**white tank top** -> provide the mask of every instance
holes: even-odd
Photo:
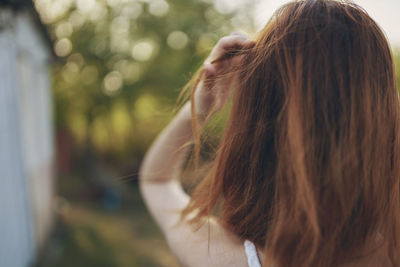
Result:
[[[261,264],[258,257],[256,248],[254,244],[251,241],[247,240],[244,242],[244,246],[247,259],[249,267],[261,267]]]

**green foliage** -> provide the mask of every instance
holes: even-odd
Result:
[[[242,9],[239,13],[219,13],[211,0],[34,0],[43,21],[47,24],[54,41],[55,52],[63,60],[52,67],[53,92],[58,151],[58,195],[63,196],[67,204],[60,211],[56,234],[37,266],[178,266],[168,250],[159,230],[146,211],[136,186],[124,186],[135,179],[140,161],[151,142],[172,116],[179,92],[197,69],[219,38],[242,25],[250,32],[254,29],[248,11]],[[114,214],[104,209],[105,191],[118,188],[122,205]],[[248,9],[253,0],[248,0]]]
[[[169,251],[168,246],[159,229],[148,213],[140,196],[138,188],[134,187],[125,187],[121,183],[120,187],[124,187],[121,194],[124,204],[121,210],[112,212],[104,210],[101,205],[85,202],[74,196],[74,202],[65,201],[59,212],[59,218],[56,229],[49,242],[35,266],[40,267],[69,267],[73,266],[100,267],[154,267],[174,267],[179,265]],[[74,177],[69,177],[59,185],[63,186],[74,187],[77,192],[83,189],[82,180]],[[71,186],[71,179],[74,180],[75,186]]]
[[[57,128],[65,130],[71,134],[79,149],[86,151],[93,150],[97,154],[105,154],[124,157],[129,156],[141,157],[151,141],[167,122],[175,105],[175,100],[180,90],[199,66],[212,47],[219,38],[233,29],[231,18],[235,14],[219,14],[210,1],[181,0],[133,1],[125,1],[97,0],[90,10],[78,2],[74,5],[70,5],[67,11],[49,24],[54,38],[56,53],[65,58],[65,64],[57,64],[53,70],[54,93]],[[252,27],[250,18],[241,14],[242,23]]]

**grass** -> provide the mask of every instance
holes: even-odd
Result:
[[[67,185],[63,186],[63,182],[59,183],[62,188],[67,188],[71,193],[61,191],[64,198],[59,199],[57,223],[53,234],[47,246],[41,254],[36,267],[105,267],[166,266],[170,267],[179,266],[169,249],[164,238],[148,213],[142,201],[136,186],[119,184],[119,191],[122,200],[120,207],[114,210],[105,209],[100,201],[91,201],[79,199],[75,191],[68,186],[75,183],[76,187],[85,192],[84,186],[72,177]]]

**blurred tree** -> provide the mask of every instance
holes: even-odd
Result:
[[[60,137],[70,136],[79,153],[77,162],[99,155],[120,162],[125,158],[139,160],[154,137],[169,120],[178,93],[218,39],[240,25],[250,31],[254,28],[249,12],[251,1],[245,5],[228,8],[222,1],[170,0],[139,0],[133,1],[113,0],[36,0],[35,3],[43,19],[49,26],[55,42],[55,53],[65,59],[65,64],[57,64],[53,70],[54,93],[57,129],[61,132]]]
[[[55,43],[55,52],[61,57],[65,59],[64,64],[57,64],[53,70],[54,92],[57,128],[60,133],[62,155],[70,155],[76,162],[81,163],[92,160],[94,156],[106,158],[110,161],[128,165],[133,160],[138,164],[147,147],[157,134],[170,118],[179,91],[198,67],[211,48],[221,36],[239,28],[254,33],[254,26],[251,12],[256,0],[247,1],[244,5],[233,4],[226,0],[136,0],[132,1],[120,0],[34,0],[44,22],[48,24]],[[397,64],[397,76],[400,77],[400,64]],[[396,63],[400,62],[399,53],[396,53]],[[71,168],[77,168],[72,164],[65,164]],[[73,143],[74,149],[70,148]]]

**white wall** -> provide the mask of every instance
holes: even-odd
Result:
[[[46,239],[52,222],[52,215],[51,211],[53,202],[53,161],[54,155],[53,144],[51,93],[49,75],[49,48],[34,25],[29,14],[25,13],[17,17],[15,31],[15,37],[18,53],[17,58],[19,89],[19,100],[21,139],[25,168],[29,181],[28,185],[30,189],[32,206],[34,216],[35,236],[39,246],[42,246]]]
[[[48,49],[28,12],[14,13],[3,8],[0,12],[0,44],[0,188],[0,266],[14,267],[27,266],[34,260],[35,254],[45,241],[51,229],[52,220],[53,174],[53,162],[54,154],[52,129],[50,84],[48,71],[49,57]]]

